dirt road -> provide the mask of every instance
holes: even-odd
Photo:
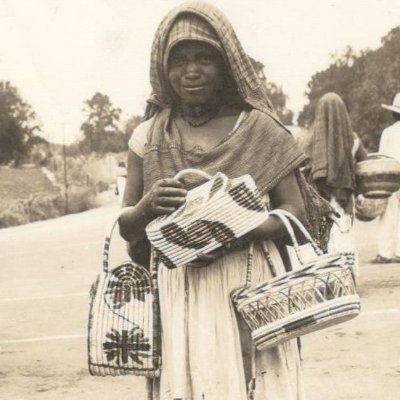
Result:
[[[0,399],[15,400],[109,400],[145,400],[143,379],[134,377],[108,378],[96,378],[88,375],[86,363],[86,331],[88,291],[101,267],[101,251],[104,229],[116,211],[116,205],[79,214],[0,231]],[[354,320],[330,329],[303,337],[303,362],[308,400],[378,400],[400,400],[400,264],[374,265],[367,263],[376,253],[375,238],[377,223],[357,224],[357,241],[362,263],[359,285],[363,309],[362,314]],[[121,240],[115,240],[111,251],[114,261],[125,260],[124,246]]]

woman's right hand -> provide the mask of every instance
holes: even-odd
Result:
[[[143,199],[146,204],[146,210],[148,214],[155,216],[165,215],[173,212],[185,202],[187,191],[179,180],[172,178],[164,178],[166,179],[161,179],[155,182]]]

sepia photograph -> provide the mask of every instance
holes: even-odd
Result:
[[[400,400],[400,0],[0,0],[0,400]]]

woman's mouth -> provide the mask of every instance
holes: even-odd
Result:
[[[184,86],[185,91],[189,92],[190,93],[195,93],[200,91],[204,89],[205,85],[198,85],[196,86]]]

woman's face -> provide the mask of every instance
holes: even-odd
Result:
[[[206,43],[199,41],[186,40],[179,43],[172,48],[168,60],[168,76],[171,86],[183,105],[194,106],[204,105],[216,101],[218,91],[221,89],[223,80],[223,59],[219,52],[212,46]]]

